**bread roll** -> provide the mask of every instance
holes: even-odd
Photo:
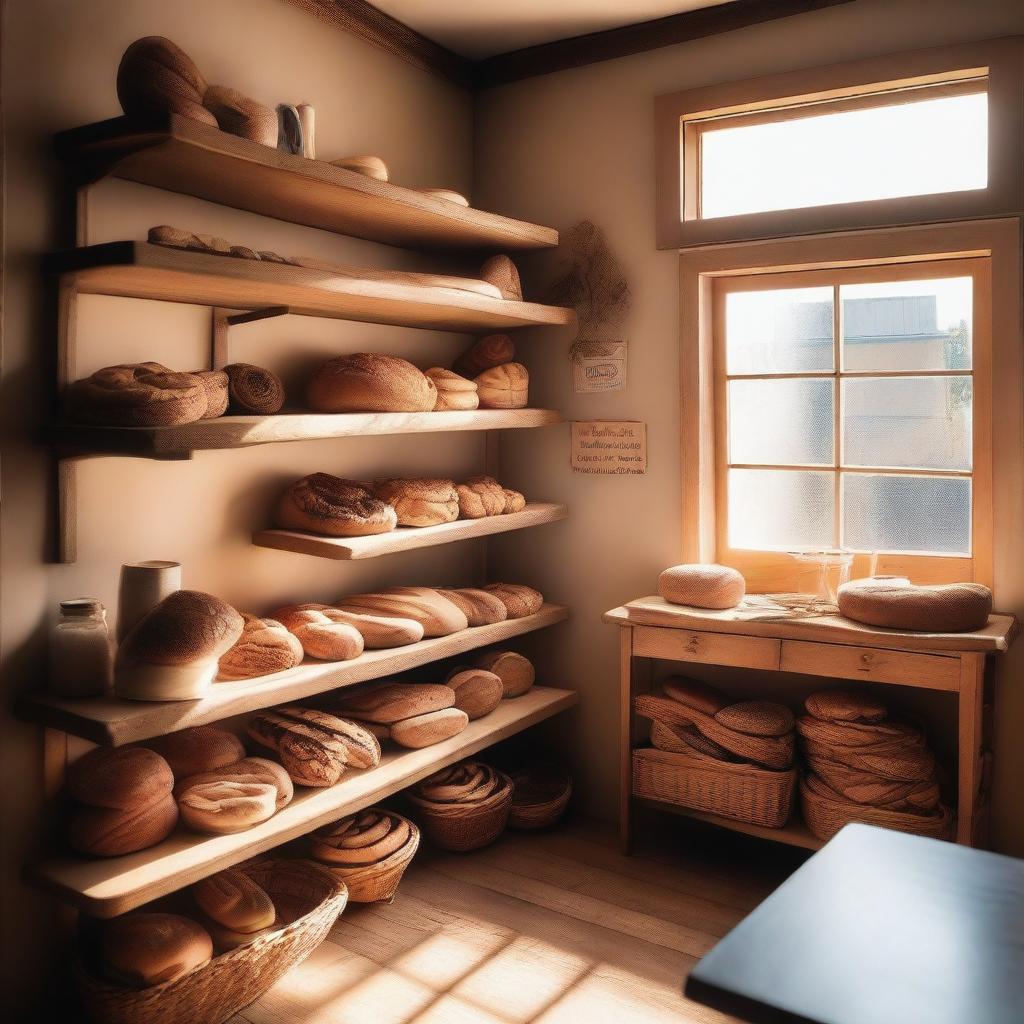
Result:
[[[152,799],[149,803],[116,809],[98,806],[81,805],[74,809],[70,822],[68,837],[71,846],[80,853],[104,857],[119,856],[149,848],[161,842],[173,831],[178,819],[178,808],[173,797],[167,792]]]
[[[263,105],[234,89],[225,86],[210,85],[204,93],[203,104],[215,117],[219,128],[225,132],[276,149],[278,141],[278,118],[277,111]]]
[[[726,696],[714,687],[702,681],[676,675],[665,678],[662,686],[663,694],[669,698],[710,716],[714,716],[717,712],[728,706],[729,700]]]
[[[202,383],[206,394],[207,402],[206,410],[199,419],[209,419],[221,417],[228,409],[228,375],[222,370],[193,370],[191,375],[197,377]]]
[[[492,334],[479,339],[470,346],[453,364],[453,369],[459,374],[468,378],[474,378],[485,370],[511,362],[515,359],[515,344],[508,334]]]
[[[316,370],[307,385],[307,403],[314,411],[330,413],[357,412],[417,412],[432,411],[436,404],[437,394],[434,382],[409,362],[401,358],[370,353],[357,353],[329,360]]]
[[[157,362],[106,366],[88,377],[75,381],[65,391],[64,399],[66,415],[74,422],[125,427],[149,427],[181,425],[197,421],[206,415],[209,404],[206,386],[201,378],[193,374],[174,372]]]
[[[225,730],[210,726],[198,726],[171,733],[148,741],[147,746],[165,759],[173,774],[175,782],[202,772],[212,771],[238,762],[245,757],[245,750],[240,738]]]
[[[210,961],[214,952],[210,935],[196,921],[174,914],[142,912],[123,915],[103,923],[99,949],[100,961],[104,975],[115,984],[131,988],[141,989],[175,981]]]
[[[439,743],[458,734],[466,728],[470,719],[464,711],[451,707],[398,721],[391,726],[391,738],[401,746],[412,749],[418,749]]]
[[[526,498],[522,493],[508,488],[503,488],[505,503],[503,514],[508,514],[520,512],[526,507]]]
[[[710,564],[683,564],[668,568],[659,575],[658,592],[667,602],[694,607],[718,610],[732,608],[741,603],[745,594],[745,579],[737,570],[726,566]]]
[[[175,785],[173,795],[177,800],[187,788],[200,784],[220,782],[256,783],[274,786],[276,793],[276,809],[279,810],[290,803],[294,795],[294,784],[282,765],[265,758],[255,757],[247,757],[232,764],[184,778]]]
[[[477,476],[469,478],[464,484],[459,484],[456,488],[460,517],[466,519],[476,519],[503,514],[506,501],[504,490],[494,478],[489,476]]]
[[[339,158],[329,162],[334,166],[385,182],[389,180],[389,173],[386,163],[378,156],[358,156]]]
[[[280,622],[272,618],[261,618],[243,612],[244,625],[241,637],[220,659],[218,665],[218,680],[240,680],[263,676],[287,670],[301,663],[303,656],[303,648],[298,638]]]
[[[482,371],[475,379],[481,408],[517,409],[526,407],[528,403],[529,374],[525,366],[517,362],[511,362]]]
[[[427,684],[395,683],[378,685],[359,693],[343,697],[333,703],[334,709],[345,715],[352,715],[360,719],[389,725],[405,719],[452,707],[455,702],[455,692],[446,685]]]
[[[502,682],[504,698],[513,698],[523,695],[533,686],[535,679],[535,671],[531,662],[524,656],[515,652],[505,650],[487,652],[479,656],[476,663],[477,667],[496,674]]]
[[[901,577],[880,577],[852,581],[841,585],[838,592],[838,606],[841,614],[854,621],[877,627],[934,633],[975,631],[984,627],[992,610],[992,594],[988,587],[973,583],[963,583],[940,585],[915,585]]]
[[[76,760],[68,769],[66,781],[68,794],[77,801],[94,806],[122,810],[149,806],[158,798],[169,794],[174,784],[174,777],[167,761],[154,751],[139,747],[97,747]]]
[[[144,119],[150,119],[169,113],[176,113],[215,127],[217,122],[213,114],[202,106],[202,102],[206,89],[206,82],[196,66],[186,54],[170,40],[160,36],[148,36],[135,41],[124,52],[118,68],[116,85],[118,98],[126,114]]]
[[[197,882],[192,888],[192,896],[204,917],[204,923],[214,940],[217,951],[222,952],[249,943],[272,928],[276,919],[276,910],[272,900],[260,886],[241,870],[230,868]]]
[[[487,585],[485,589],[504,603],[507,610],[508,618],[515,619],[535,614],[539,612],[544,602],[543,595],[538,591],[525,585],[508,583],[496,583]]]
[[[274,611],[274,615],[298,640],[307,656],[327,661],[350,660],[360,655],[364,649],[363,634],[344,615],[329,606],[316,604],[285,606]]]
[[[523,297],[520,279],[517,268],[511,259],[505,255],[494,255],[487,259],[481,267],[479,274],[481,279],[498,287],[503,297],[508,300],[521,301]]]
[[[447,201],[465,207],[469,207],[469,201],[467,197],[451,189],[436,187],[438,188],[422,188],[418,190],[423,194]]]
[[[488,714],[497,707],[504,694],[504,687],[501,679],[497,674],[487,670],[470,668],[457,671],[450,676],[445,683],[455,692],[455,707],[467,714],[469,720],[475,720]]]
[[[425,375],[434,383],[437,395],[434,411],[470,411],[478,408],[479,402],[476,383],[450,370],[438,367],[434,367],[425,371]]]
[[[223,368],[228,378],[229,411],[235,415],[274,415],[284,406],[285,394],[281,380],[276,374],[265,368],[246,363],[232,363]]]
[[[329,866],[352,867],[376,864],[403,848],[413,836],[414,830],[410,822],[401,816],[379,808],[371,808],[331,824],[315,832],[311,838],[310,851],[314,859]]]
[[[244,831],[272,817],[277,809],[277,788],[267,783],[233,781],[229,780],[196,783],[184,788],[177,800],[182,822],[195,831],[207,834],[231,834]]]
[[[375,496],[393,507],[396,514],[398,525],[410,527],[427,527],[455,521],[459,516],[459,499],[452,481],[445,479],[385,479],[375,483]]]
[[[415,620],[423,626],[425,638],[445,636],[468,627],[468,620],[461,610],[451,601],[443,597],[439,591],[424,587],[398,587],[371,594],[348,595],[335,602],[341,610],[363,614],[393,616]]]
[[[442,595],[457,606],[466,616],[470,627],[476,627],[507,620],[508,614],[506,606],[497,596],[484,590],[473,588],[462,588],[455,590],[439,590]]]
[[[717,712],[713,717],[722,725],[750,736],[773,737],[781,737],[794,730],[794,718],[789,709],[781,705],[762,701],[748,701],[733,704]]]
[[[396,511],[360,483],[341,479],[325,473],[314,473],[295,482],[284,492],[278,502],[275,517],[276,525],[281,528],[306,531],[321,535],[343,537],[373,535],[389,532],[397,526],[398,519]]]
[[[877,723],[883,721],[888,715],[887,706],[864,692],[848,689],[821,690],[811,694],[805,700],[806,710],[814,717],[823,721],[836,722]]]

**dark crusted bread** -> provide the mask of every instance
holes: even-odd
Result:
[[[307,403],[315,411],[331,413],[354,412],[415,412],[432,411],[436,405],[437,391],[434,382],[408,361],[397,357],[368,353],[358,353],[329,360],[315,371],[307,384]]]

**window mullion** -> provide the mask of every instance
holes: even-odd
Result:
[[[833,287],[833,383],[834,390],[833,401],[834,413],[833,436],[834,474],[834,520],[833,527],[834,547],[842,548],[841,477],[840,469],[841,463],[841,436],[842,418],[841,397],[842,393],[841,382],[841,334],[842,324],[840,298],[840,286],[837,282]]]

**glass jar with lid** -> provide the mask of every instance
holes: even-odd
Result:
[[[81,598],[60,602],[60,615],[49,631],[49,686],[52,692],[62,696],[73,697],[99,696],[109,690],[112,680],[112,653],[104,606],[100,601],[90,598]]]

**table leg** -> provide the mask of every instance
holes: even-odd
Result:
[[[958,759],[957,826],[956,840],[959,844],[973,846],[975,841],[975,828],[981,779],[984,676],[985,657],[981,654],[967,653],[961,655],[960,686],[958,700]]]
[[[619,788],[620,792],[619,823],[620,852],[627,855],[631,854],[632,836],[632,710],[634,684],[632,648],[633,630],[631,626],[622,626],[619,633],[620,653],[620,683]]]

